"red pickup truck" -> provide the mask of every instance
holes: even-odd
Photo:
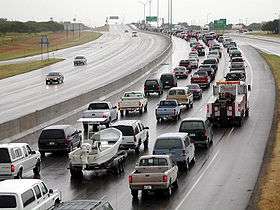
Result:
[[[210,86],[211,79],[208,75],[206,71],[198,71],[196,72],[195,72],[193,76],[191,78],[191,83],[193,84],[197,84],[202,88],[209,88]]]

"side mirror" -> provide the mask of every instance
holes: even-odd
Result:
[[[53,189],[49,189],[49,194],[53,194]]]

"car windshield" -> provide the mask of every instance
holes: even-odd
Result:
[[[132,126],[118,125],[116,126],[112,126],[112,127],[117,129],[121,131],[124,137],[125,136],[134,136],[133,126],[132,128]]]
[[[159,83],[155,80],[146,80],[145,85],[156,85]]]
[[[193,130],[203,130],[204,128],[204,123],[201,121],[183,121],[181,124],[180,128],[180,132],[185,132]]]
[[[98,110],[109,109],[109,107],[107,103],[93,103],[89,105],[88,110]]]
[[[136,97],[137,98],[142,97],[142,94],[140,93],[128,92],[130,93],[125,93],[124,97]]]
[[[40,136],[40,139],[63,139],[65,138],[64,131],[61,129],[46,129],[48,130],[43,130]]]
[[[191,90],[193,90],[200,89],[199,85],[187,85],[187,87]]]
[[[0,148],[0,163],[10,163],[11,161],[9,153],[7,148]]]
[[[59,73],[57,72],[51,72],[47,75],[50,76],[59,76]]]
[[[233,62],[243,62],[243,59],[241,58],[236,58],[231,61]]]
[[[176,71],[185,71],[187,69],[184,67],[177,67],[173,70]]]
[[[180,61],[180,64],[187,64],[188,66],[189,62],[188,60],[183,60],[185,61]]]
[[[203,64],[216,64],[216,61],[213,59],[206,59],[208,60],[204,60]]]
[[[158,150],[163,149],[181,149],[182,147],[182,143],[181,139],[177,139],[169,138],[167,139],[159,139],[156,141],[154,149]]]
[[[79,56],[75,57],[75,59],[84,59],[84,57],[82,56]]]
[[[164,158],[144,158],[146,159],[141,159],[139,163],[139,166],[167,166],[168,164],[166,159]]]
[[[15,208],[17,207],[16,198],[14,195],[0,195],[0,209],[10,209]]]
[[[177,106],[177,103],[174,101],[160,101],[160,102],[159,106],[162,107],[173,107]]]
[[[207,72],[203,71],[199,71],[197,72],[193,75],[203,76],[207,76]]]
[[[166,75],[162,75],[161,77],[161,80],[172,80],[173,79],[173,75],[168,75],[170,74]]]

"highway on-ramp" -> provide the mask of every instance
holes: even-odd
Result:
[[[168,43],[167,39],[162,36],[143,33],[139,33],[139,37],[132,37],[130,28],[125,25],[112,25],[109,32],[105,33],[102,37],[90,43],[67,49],[54,52],[56,57],[63,57],[65,61],[31,72],[9,78],[0,80],[0,108],[0,123],[6,122],[58,103],[106,85],[135,71],[144,66],[155,59],[163,50],[167,48]],[[62,73],[65,79],[64,84],[51,86],[45,84],[45,75],[52,71],[58,71]],[[87,65],[75,67],[73,64],[73,58],[78,55],[84,55],[88,61]],[[126,29],[130,30],[129,33],[125,33]],[[29,58],[34,60],[34,57]]]
[[[113,205],[115,209],[152,210],[165,209],[169,210],[176,209],[186,209],[197,210],[214,209],[241,210],[246,208],[259,173],[266,144],[270,131],[273,115],[275,99],[275,85],[272,75],[264,61],[255,49],[245,43],[240,45],[247,62],[247,82],[253,85],[250,95],[250,116],[240,128],[219,128],[214,131],[214,142],[209,150],[197,149],[196,163],[188,173],[180,173],[179,180],[179,188],[169,199],[160,195],[149,194],[146,198],[139,197],[139,201],[133,201],[128,185],[128,176],[132,171],[139,156],[133,152],[129,152],[124,174],[117,176],[106,174],[85,173],[83,179],[79,180],[71,179],[68,167],[68,156],[49,155],[43,159],[43,165],[41,177],[50,187],[62,190],[63,200],[80,199],[96,199],[106,196]],[[180,123],[171,122],[157,123],[153,112],[160,99],[165,99],[166,91],[161,97],[155,96],[149,98],[148,112],[140,116],[136,113],[125,117],[122,119],[140,119],[149,127],[150,137],[148,152],[141,151],[140,155],[151,153],[156,137],[161,134],[168,132],[174,132],[178,131]],[[179,60],[186,58],[190,49],[186,41],[173,37],[174,46],[172,56],[165,62],[169,65],[164,65],[153,73],[153,77],[169,71],[178,64]],[[183,111],[181,118],[205,116],[206,104],[212,93],[211,88],[203,92],[203,98],[195,102],[193,109]],[[224,56],[219,65],[216,80],[222,79],[228,70],[228,57]],[[37,132],[18,141],[30,143],[36,149],[39,132]],[[132,90],[143,90],[144,78],[128,88]],[[74,116],[63,121],[63,123],[70,123],[79,126],[76,121],[79,116]],[[107,98],[111,103],[116,103],[122,93]],[[179,80],[178,85],[182,86],[189,83],[189,80]],[[33,177],[31,172],[29,177]]]

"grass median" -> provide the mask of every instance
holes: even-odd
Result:
[[[261,36],[267,37],[278,38],[280,39],[280,34],[275,34],[267,32],[251,32],[247,33],[248,35]]]
[[[14,64],[0,65],[0,79],[3,79],[17,75],[25,73],[42,68],[56,63],[64,60],[65,59],[52,58],[48,60],[38,61],[24,62],[22,63]]]
[[[49,48],[49,52],[53,51],[67,48],[87,43],[95,40],[99,38],[102,34],[98,32],[85,31],[80,33],[80,37],[78,32],[72,33],[74,32],[59,32],[37,33],[29,33],[31,34],[23,33],[11,33],[4,35],[0,35],[0,61],[8,60],[18,58],[30,56],[37,55],[41,53],[41,47],[39,43],[42,35],[47,35],[50,43]],[[46,49],[43,50],[46,52]]]
[[[275,138],[273,144],[272,150],[266,166],[266,170],[263,177],[261,178],[260,187],[259,197],[257,205],[259,209],[264,210],[279,210],[280,208],[280,150],[280,118],[278,114],[276,115],[277,122],[275,134]],[[280,92],[280,57],[276,55],[273,55],[262,53],[263,56],[270,67],[274,75],[276,81],[277,91],[278,97]],[[277,114],[280,113],[280,104],[278,100],[277,105]]]

